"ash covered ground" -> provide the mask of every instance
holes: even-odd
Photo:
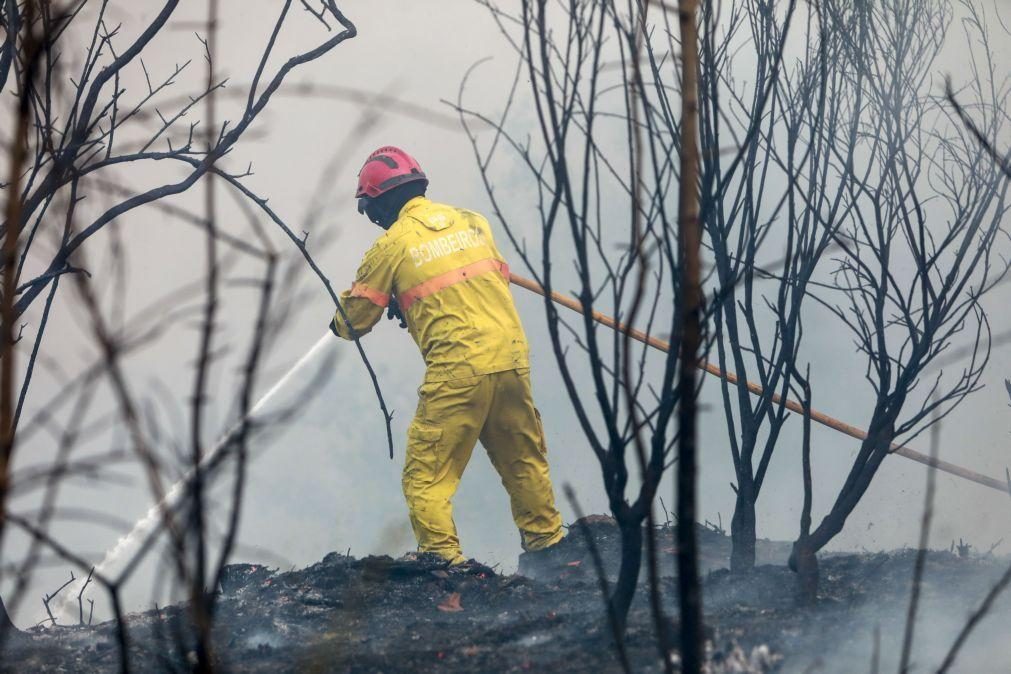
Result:
[[[223,671],[450,672],[620,672],[591,559],[579,530],[573,528],[559,550],[556,564],[535,579],[476,566],[461,572],[447,570],[440,561],[425,555],[357,559],[335,552],[305,569],[284,572],[244,563],[230,567],[217,608],[214,652]],[[700,527],[705,606],[713,672],[870,672],[877,639],[881,671],[896,671],[916,552],[837,554],[822,558],[820,599],[813,607],[799,607],[793,598],[794,576],[785,566],[790,544],[759,541],[757,570],[745,576],[731,576],[725,569],[731,544],[723,532]],[[1009,559],[965,550],[928,553],[911,672],[935,671],[968,616],[1008,565]],[[120,663],[114,622],[89,627],[34,628],[7,641],[0,668],[3,672],[48,671],[80,672],[118,671]],[[180,641],[189,616],[185,604],[127,616],[130,660],[135,672],[188,669],[192,656]],[[962,650],[952,672],[1011,672],[1011,599],[1002,597]],[[631,612],[626,644],[633,671],[661,671],[645,584]],[[611,574],[617,571],[619,532],[607,517],[591,517],[587,524]],[[669,614],[676,617],[672,530],[666,526],[658,531],[664,574],[663,591]]]

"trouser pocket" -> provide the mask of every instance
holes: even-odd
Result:
[[[445,461],[445,450],[442,446],[441,440],[443,433],[442,429],[422,422],[415,419],[408,428],[408,441],[404,472],[404,481],[405,493],[408,489],[408,483],[417,485],[432,484]]]
[[[543,424],[539,410],[535,406],[534,411],[536,427],[536,432],[538,436],[538,447],[542,456],[547,456],[547,448]]]

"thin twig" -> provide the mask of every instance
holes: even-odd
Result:
[[[574,490],[570,484],[566,483],[562,488],[577,518],[576,523],[587,545],[592,560],[611,629],[615,647],[622,669],[627,674],[631,672],[619,618],[613,603],[610,599],[611,594],[610,587],[603,561],[599,550],[586,522]]]
[[[909,670],[917,612],[929,542],[930,529],[933,517],[936,476],[936,469],[932,464],[928,469],[925,498],[920,530],[919,542],[914,566],[911,593],[907,613],[899,669],[899,674],[906,674]],[[940,423],[934,423],[931,427],[931,457],[936,461],[939,450],[939,437]]]
[[[94,567],[92,567],[88,574],[88,575],[77,596],[79,607],[79,625],[84,625],[83,603],[82,598],[85,591],[88,586],[92,581],[92,577],[94,572]],[[92,604],[92,612],[93,610],[93,602],[90,598],[89,600]],[[89,625],[90,623],[90,614],[89,616]]]
[[[960,119],[970,131],[977,141],[1007,178],[1011,180],[1011,153],[1002,155],[993,144],[978,127],[965,110],[958,102],[953,91],[951,77],[947,76],[945,80],[945,97]]]
[[[50,608],[50,601],[54,598],[64,589],[69,585],[76,580],[72,570],[70,573],[70,579],[67,581],[56,590],[53,593],[44,595],[43,599],[43,603],[52,625],[56,625],[57,623],[56,618],[54,617]]]

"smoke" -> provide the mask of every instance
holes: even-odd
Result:
[[[787,673],[814,671],[830,674],[843,674],[856,671],[872,671],[871,662],[874,652],[878,652],[878,671],[896,671],[899,664],[906,619],[908,582],[901,585],[901,591],[890,594],[886,588],[849,611],[820,611],[809,618],[819,624],[819,637],[797,648],[782,669]],[[955,574],[951,565],[941,563],[947,552],[931,552],[928,556],[928,570],[924,579],[924,593],[917,618],[911,655],[911,672],[935,671],[944,659],[971,612],[976,609],[991,586],[997,579],[1007,559],[978,558],[961,560],[967,570]],[[990,611],[971,634],[955,660],[952,671],[987,673],[1007,672],[1011,650],[1007,638],[1007,627],[1011,614],[1011,595],[1002,595],[996,600]],[[910,563],[896,569],[897,574],[911,572]],[[879,645],[875,648],[875,630]]]

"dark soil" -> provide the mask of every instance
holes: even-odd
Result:
[[[504,576],[477,564],[465,570],[447,570],[439,560],[425,555],[356,559],[335,553],[304,569],[280,573],[255,564],[229,567],[216,613],[215,654],[223,671],[448,672],[620,672],[593,564],[579,531],[575,529],[536,569],[530,559],[521,559],[521,569],[536,577]],[[793,599],[794,575],[783,565],[790,545],[764,542],[759,545],[759,565],[751,575],[731,576],[725,569],[730,540],[711,527],[701,529],[705,605],[714,672],[817,671],[870,672],[872,635],[878,627],[886,666],[890,645],[901,639],[915,551],[828,556],[821,560],[821,593],[815,606],[800,608]],[[944,655],[969,609],[979,602],[1008,560],[941,551],[928,553],[921,614],[928,620],[918,628],[917,672]],[[121,667],[114,623],[90,627],[36,628],[7,639],[0,665],[1,671],[116,671]],[[129,658],[133,671],[188,670],[194,657],[181,634],[187,634],[188,607],[180,605],[128,616]],[[625,641],[633,671],[662,671],[644,584],[632,611]],[[1006,638],[974,643],[959,663],[973,663],[955,671],[1011,672],[1011,649]],[[662,589],[673,635],[677,632],[671,530],[663,527],[658,538],[665,574]],[[595,516],[587,523],[611,576],[616,572],[618,533],[610,519]],[[988,621],[1007,635],[1008,602]],[[945,613],[950,625],[934,624],[938,610]]]

